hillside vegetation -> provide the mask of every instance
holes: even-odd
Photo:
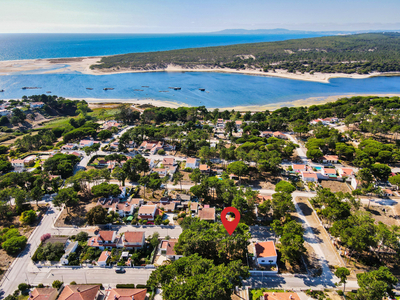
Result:
[[[282,69],[292,72],[350,73],[367,74],[374,71],[383,72],[389,72],[400,71],[399,55],[400,51],[400,33],[370,33],[344,36],[333,36],[290,40],[284,41],[246,44],[212,47],[186,49],[158,52],[136,53],[112,56],[102,58],[100,64],[92,65],[91,69],[116,70],[122,69],[143,70],[153,70],[165,68],[171,64],[181,66],[185,68],[194,68],[198,66],[220,68],[243,69],[249,68],[266,70]]]

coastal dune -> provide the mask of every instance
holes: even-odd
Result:
[[[98,69],[92,70],[89,66],[99,63],[102,57],[77,57],[75,58],[43,59],[25,60],[0,61],[0,75],[27,74],[57,74],[77,72],[90,75],[103,75],[125,73],[165,72],[213,72],[230,73],[250,75],[275,77],[299,80],[311,81],[315,82],[328,83],[331,78],[344,78],[363,79],[378,76],[399,76],[400,72],[384,73],[376,72],[364,75],[356,74],[334,73],[316,73],[312,74],[306,73],[290,73],[285,70],[278,69],[274,71],[264,72],[259,69],[249,68],[242,70],[223,68],[212,68],[204,66],[199,66],[192,68],[184,68],[180,66],[170,64],[166,68],[162,68],[154,70],[109,69]]]

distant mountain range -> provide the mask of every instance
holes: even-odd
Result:
[[[292,34],[297,35],[312,34],[312,33],[324,35],[332,35],[351,34],[366,33],[375,32],[373,33],[380,32],[400,32],[400,30],[370,30],[348,31],[310,31],[294,30],[290,30],[282,28],[278,28],[274,29],[258,29],[254,30],[240,29],[227,29],[215,32],[210,32],[214,34],[218,34],[229,35],[229,34],[236,35],[247,35],[245,34],[252,35],[270,35],[275,34],[279,35],[284,34]]]

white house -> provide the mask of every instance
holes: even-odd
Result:
[[[88,242],[88,246],[92,247],[96,247],[103,250],[107,248],[108,249],[112,249],[110,248],[116,247],[118,240],[116,237],[116,231],[99,231],[99,232],[96,236],[89,238]]]
[[[351,180],[351,185],[354,190],[358,188],[360,184],[360,181],[358,180],[354,177],[352,177]]]
[[[307,170],[307,166],[306,165],[294,164],[292,165],[293,171],[298,173],[303,172]]]
[[[277,254],[274,242],[272,241],[267,241],[265,242],[261,242],[254,244],[254,251],[257,261],[258,265],[269,265],[276,264],[277,262]]]
[[[95,141],[92,139],[88,140],[81,140],[79,143],[79,147],[81,148],[85,147],[89,147],[96,143],[99,143],[99,141]]]
[[[337,163],[338,159],[338,156],[336,155],[326,155],[322,157],[322,162],[325,163]]]
[[[264,131],[262,132],[261,132],[260,136],[263,137],[272,137],[274,133],[271,131]]]
[[[31,104],[30,102],[30,107],[31,109],[42,108],[44,106],[44,102],[32,102]]]
[[[179,241],[176,239],[171,239],[169,240],[162,240],[159,249],[158,254],[166,256],[169,260],[173,261],[183,257],[183,255],[177,255],[174,249],[175,244]]]
[[[134,208],[135,207],[128,202],[124,202],[126,203],[117,203],[115,207],[115,211],[121,216],[119,217],[126,217],[132,215],[133,215]]]
[[[131,248],[140,249],[144,246],[145,242],[145,233],[142,231],[136,231],[134,232],[126,232],[122,235],[119,246],[117,247]]]
[[[0,109],[0,116],[7,116],[11,115],[11,111],[4,109]]]
[[[310,172],[303,172],[301,173],[302,179],[303,181],[312,182],[318,182],[318,175],[316,173]]]
[[[168,171],[166,168],[153,168],[152,170],[152,174],[154,172],[158,173],[160,177],[165,177],[167,175]]]
[[[185,168],[190,168],[195,169],[199,167],[200,163],[200,159],[196,158],[188,158],[186,162],[186,164]]]
[[[23,168],[25,166],[24,161],[23,159],[16,159],[18,160],[13,160],[11,161],[11,165],[15,168]]]
[[[286,139],[287,139],[286,135],[278,131],[276,132],[274,132],[273,135],[275,138]]]
[[[142,205],[139,209],[138,213],[138,217],[141,219],[145,219],[149,221],[154,221],[156,212],[157,210],[157,206],[155,205]]]
[[[61,149],[64,150],[76,150],[78,147],[78,145],[74,143],[69,143],[67,144],[62,146]]]
[[[350,168],[339,168],[338,171],[339,176],[344,177],[349,177],[354,176],[354,170]]]
[[[78,246],[78,241],[72,242],[69,240],[68,240],[64,248],[65,252],[62,257],[61,256],[60,263],[63,265],[68,265],[69,261],[68,262],[68,258],[70,254],[75,252]]]
[[[97,265],[101,267],[105,267],[107,265],[107,261],[111,255],[111,252],[107,251],[103,251],[100,256],[97,262]]]

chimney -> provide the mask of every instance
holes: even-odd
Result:
[[[77,289],[77,292],[80,292],[79,286]]]

